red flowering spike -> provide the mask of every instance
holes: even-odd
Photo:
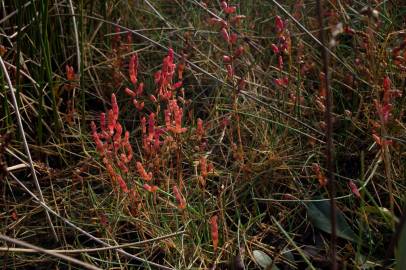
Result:
[[[226,63],[230,63],[232,59],[230,56],[226,55],[223,56],[223,61]]]
[[[156,84],[161,80],[161,71],[157,71],[154,75],[154,80]]]
[[[220,31],[220,33],[223,39],[228,43],[230,43],[230,37],[228,32],[226,28],[222,28]]]
[[[279,49],[275,44],[271,44],[271,48],[274,54],[278,54],[279,53]]]
[[[136,93],[128,88],[125,88],[125,92],[128,96],[133,97],[137,96],[136,95]]]
[[[224,10],[224,9],[228,8],[228,5],[226,1],[222,1],[220,4],[222,9]]]
[[[278,86],[283,86],[283,84],[282,80],[278,78],[279,79],[274,79],[274,83]]]
[[[278,67],[281,71],[283,68],[283,57],[280,55],[279,54],[278,61]]]
[[[165,109],[167,110],[164,110],[165,124],[167,129],[170,130],[172,125],[171,120],[171,113],[169,109]]]
[[[358,188],[354,182],[350,180],[348,183],[349,186],[353,194],[358,198],[362,197],[361,196],[359,191]]]
[[[180,82],[176,82],[176,83],[172,85],[172,89],[175,90],[181,87],[183,83],[182,81],[178,81]]]
[[[214,171],[214,167],[213,163],[209,162],[207,166],[207,172],[209,173],[213,173]]]
[[[242,46],[238,47],[234,52],[234,58],[237,58],[241,56],[244,52],[244,47]]]
[[[242,77],[238,82],[238,90],[244,90],[246,83],[246,82]]]
[[[280,16],[276,16],[275,21],[275,26],[277,33],[281,33],[284,29],[285,26],[283,21]]]
[[[387,76],[386,75],[383,81],[383,88],[385,92],[390,90],[391,85],[391,81],[389,77]]]
[[[204,135],[204,133],[203,120],[199,118],[197,120],[197,125],[196,134],[198,138],[202,138]]]
[[[104,154],[104,149],[103,144],[98,133],[97,132],[96,124],[92,121],[91,123],[92,135],[93,139],[96,144],[96,148],[100,155],[103,156]]]
[[[183,109],[178,107],[176,99],[174,99],[169,101],[168,107],[169,108],[164,111],[165,115],[165,121],[167,129],[175,133],[179,134],[187,131],[187,128],[182,128],[182,125]]]
[[[327,179],[324,175],[320,167],[317,163],[313,163],[312,165],[312,169],[315,173],[319,182],[320,186],[322,187],[326,186],[327,182]]]
[[[173,62],[174,58],[174,50],[171,48],[169,48],[168,53],[168,59],[171,61],[169,62]]]
[[[117,180],[119,185],[123,192],[128,193],[129,191],[125,182],[122,177],[118,174],[116,174],[116,180]]]
[[[208,173],[207,168],[207,159],[204,157],[202,157],[201,156],[199,164],[200,163],[201,176],[204,178],[206,178]]]
[[[140,122],[142,129],[142,134],[146,134],[146,117],[142,117]]]
[[[159,151],[161,145],[160,136],[162,132],[162,129],[158,129],[158,131],[157,129],[154,135],[154,139],[153,144],[155,151]]]
[[[153,95],[151,94],[149,97],[150,101],[154,103],[158,102],[157,101],[157,98]]]
[[[126,157],[123,153],[120,158],[121,159],[117,161],[117,164],[120,169],[123,173],[128,173],[129,170],[128,169],[126,165],[125,166],[125,162],[122,159],[126,160]]]
[[[232,14],[236,12],[236,8],[235,6],[231,6],[229,7],[228,7],[222,10],[227,14]]]
[[[143,186],[145,190],[146,190],[150,192],[151,192],[152,189],[150,185],[146,184],[143,185]]]
[[[380,137],[376,134],[372,134],[372,136],[375,142],[380,146],[382,146],[382,141]]]
[[[138,96],[138,97],[142,95],[144,88],[144,83],[141,82],[141,84],[140,82],[136,91],[136,96]]]
[[[113,93],[111,97],[112,108],[113,114],[115,118],[116,121],[118,119],[119,109],[117,102],[117,100],[115,94]]]
[[[148,120],[148,137],[151,141],[155,132],[155,114],[153,113],[151,113]]]
[[[111,108],[108,112],[108,128],[111,136],[114,132],[114,128],[116,124],[116,120],[114,116],[114,113],[112,109]]]
[[[133,54],[131,57],[129,64],[129,71],[130,81],[135,85],[137,82],[137,78],[138,60],[138,56],[137,54]]]
[[[138,111],[142,111],[142,110],[144,107],[144,102],[138,102],[134,97],[133,102],[134,105]]]
[[[178,79],[181,80],[183,79],[183,74],[185,66],[185,64],[181,63],[177,65],[179,66],[178,67],[177,71],[178,75]]]
[[[173,192],[175,197],[178,202],[178,208],[182,210],[186,208],[186,202],[182,195],[181,194],[177,186],[175,185],[173,188]]]
[[[236,43],[238,39],[238,35],[236,33],[232,33],[230,36],[229,41],[231,44],[235,44]]]
[[[101,113],[100,116],[100,124],[102,132],[106,132],[106,115],[105,113]]]
[[[232,67],[230,64],[226,66],[227,70],[228,78],[231,79],[234,77],[234,72]]]
[[[158,190],[158,186],[152,185],[154,186],[147,185],[149,184],[144,184],[143,186],[145,190],[146,190],[152,193],[156,192]]]
[[[74,70],[72,66],[66,65],[66,76],[67,80],[71,81],[75,80],[75,74]]]
[[[217,222],[218,218],[217,215],[215,215],[211,217],[209,222],[211,226],[211,234],[213,245],[214,252],[216,252],[218,247],[219,238],[218,233],[218,226]]]
[[[114,128],[115,132],[114,136],[113,138],[114,142],[119,143],[121,142],[122,129],[123,131],[121,124],[117,122],[116,123],[116,124]]]
[[[146,181],[151,181],[152,179],[152,174],[151,172],[147,173],[143,166],[141,162],[136,162],[136,167],[139,174],[142,179]]]

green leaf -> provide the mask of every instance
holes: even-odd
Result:
[[[398,244],[395,255],[397,263],[396,266],[396,270],[402,270],[406,269],[406,223],[404,223],[403,226],[398,242]]]
[[[269,268],[272,264],[273,261],[272,261],[271,257],[262,251],[260,250],[254,250],[253,253],[254,258],[257,264],[261,266],[264,269],[269,269]],[[270,270],[279,270],[279,268],[275,265],[274,264]]]
[[[368,257],[362,254],[357,254],[355,260],[355,264],[356,262],[357,269],[365,270],[372,269],[378,269],[382,268],[382,265],[377,262],[372,261],[368,259]]]
[[[312,202],[307,204],[307,211],[310,221],[314,226],[323,231],[331,234],[332,230],[332,225],[330,215],[331,217],[330,203],[327,199],[326,201],[322,201]],[[336,211],[336,230],[337,236],[350,241],[357,242],[357,236],[346,221],[344,214],[337,208]]]

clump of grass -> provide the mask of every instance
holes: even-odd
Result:
[[[261,267],[255,254],[268,254],[276,266],[287,269],[329,268],[329,230],[309,216],[309,205],[328,198],[327,186],[329,178],[325,168],[326,124],[324,119],[326,92],[317,32],[319,28],[314,4],[301,1],[278,2],[274,1],[182,1],[125,2],[103,1],[62,3],[57,1],[5,3],[1,20],[0,55],[4,60],[16,92],[25,131],[46,205],[55,212],[51,216],[60,242],[50,239],[51,228],[46,221],[45,210],[21,184],[35,193],[20,136],[15,131],[5,145],[0,140],[0,162],[5,171],[1,187],[3,211],[0,215],[1,233],[50,250],[82,250],[68,255],[101,268],[134,268],[163,266],[168,268],[255,269]],[[404,135],[405,68],[404,11],[396,1],[376,4],[364,2],[338,4],[334,2],[324,3],[331,85],[337,210],[360,240],[337,239],[337,261],[339,268],[384,267],[395,267],[394,254],[384,255],[390,243],[396,243],[395,228],[404,211],[405,140]],[[5,268],[26,268],[34,262],[42,267],[75,267],[66,261],[30,252],[2,242],[1,256]],[[1,72],[0,135],[17,128],[9,88]],[[175,68],[171,79],[162,84],[163,65]],[[101,241],[117,248],[101,249]],[[236,15],[244,15],[238,24],[232,23]],[[106,113],[105,128],[99,116],[102,112]]]

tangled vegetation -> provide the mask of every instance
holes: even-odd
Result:
[[[75,1],[14,1],[2,1],[0,24],[0,192],[0,266],[6,269],[325,269],[404,269],[406,256],[405,195],[406,155],[405,91],[406,87],[406,7],[402,0],[350,1],[205,0]]]

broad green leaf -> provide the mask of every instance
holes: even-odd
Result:
[[[331,234],[332,230],[332,225],[330,217],[331,215],[330,207],[330,203],[327,199],[327,201],[322,201],[312,202],[307,205],[307,211],[309,219],[314,226],[323,231]],[[353,231],[347,222],[346,222],[344,214],[337,208],[336,211],[336,232],[337,236],[350,241],[357,242],[357,235]]]
[[[398,242],[398,246],[397,247],[395,257],[396,255],[396,270],[402,270],[406,269],[406,223],[404,223],[403,226]]]
[[[267,269],[271,266],[273,261],[272,260],[269,255],[260,250],[254,250],[253,253],[253,255],[257,264],[261,266],[263,269]],[[273,265],[271,269],[272,270],[279,270],[279,268],[275,265]]]

